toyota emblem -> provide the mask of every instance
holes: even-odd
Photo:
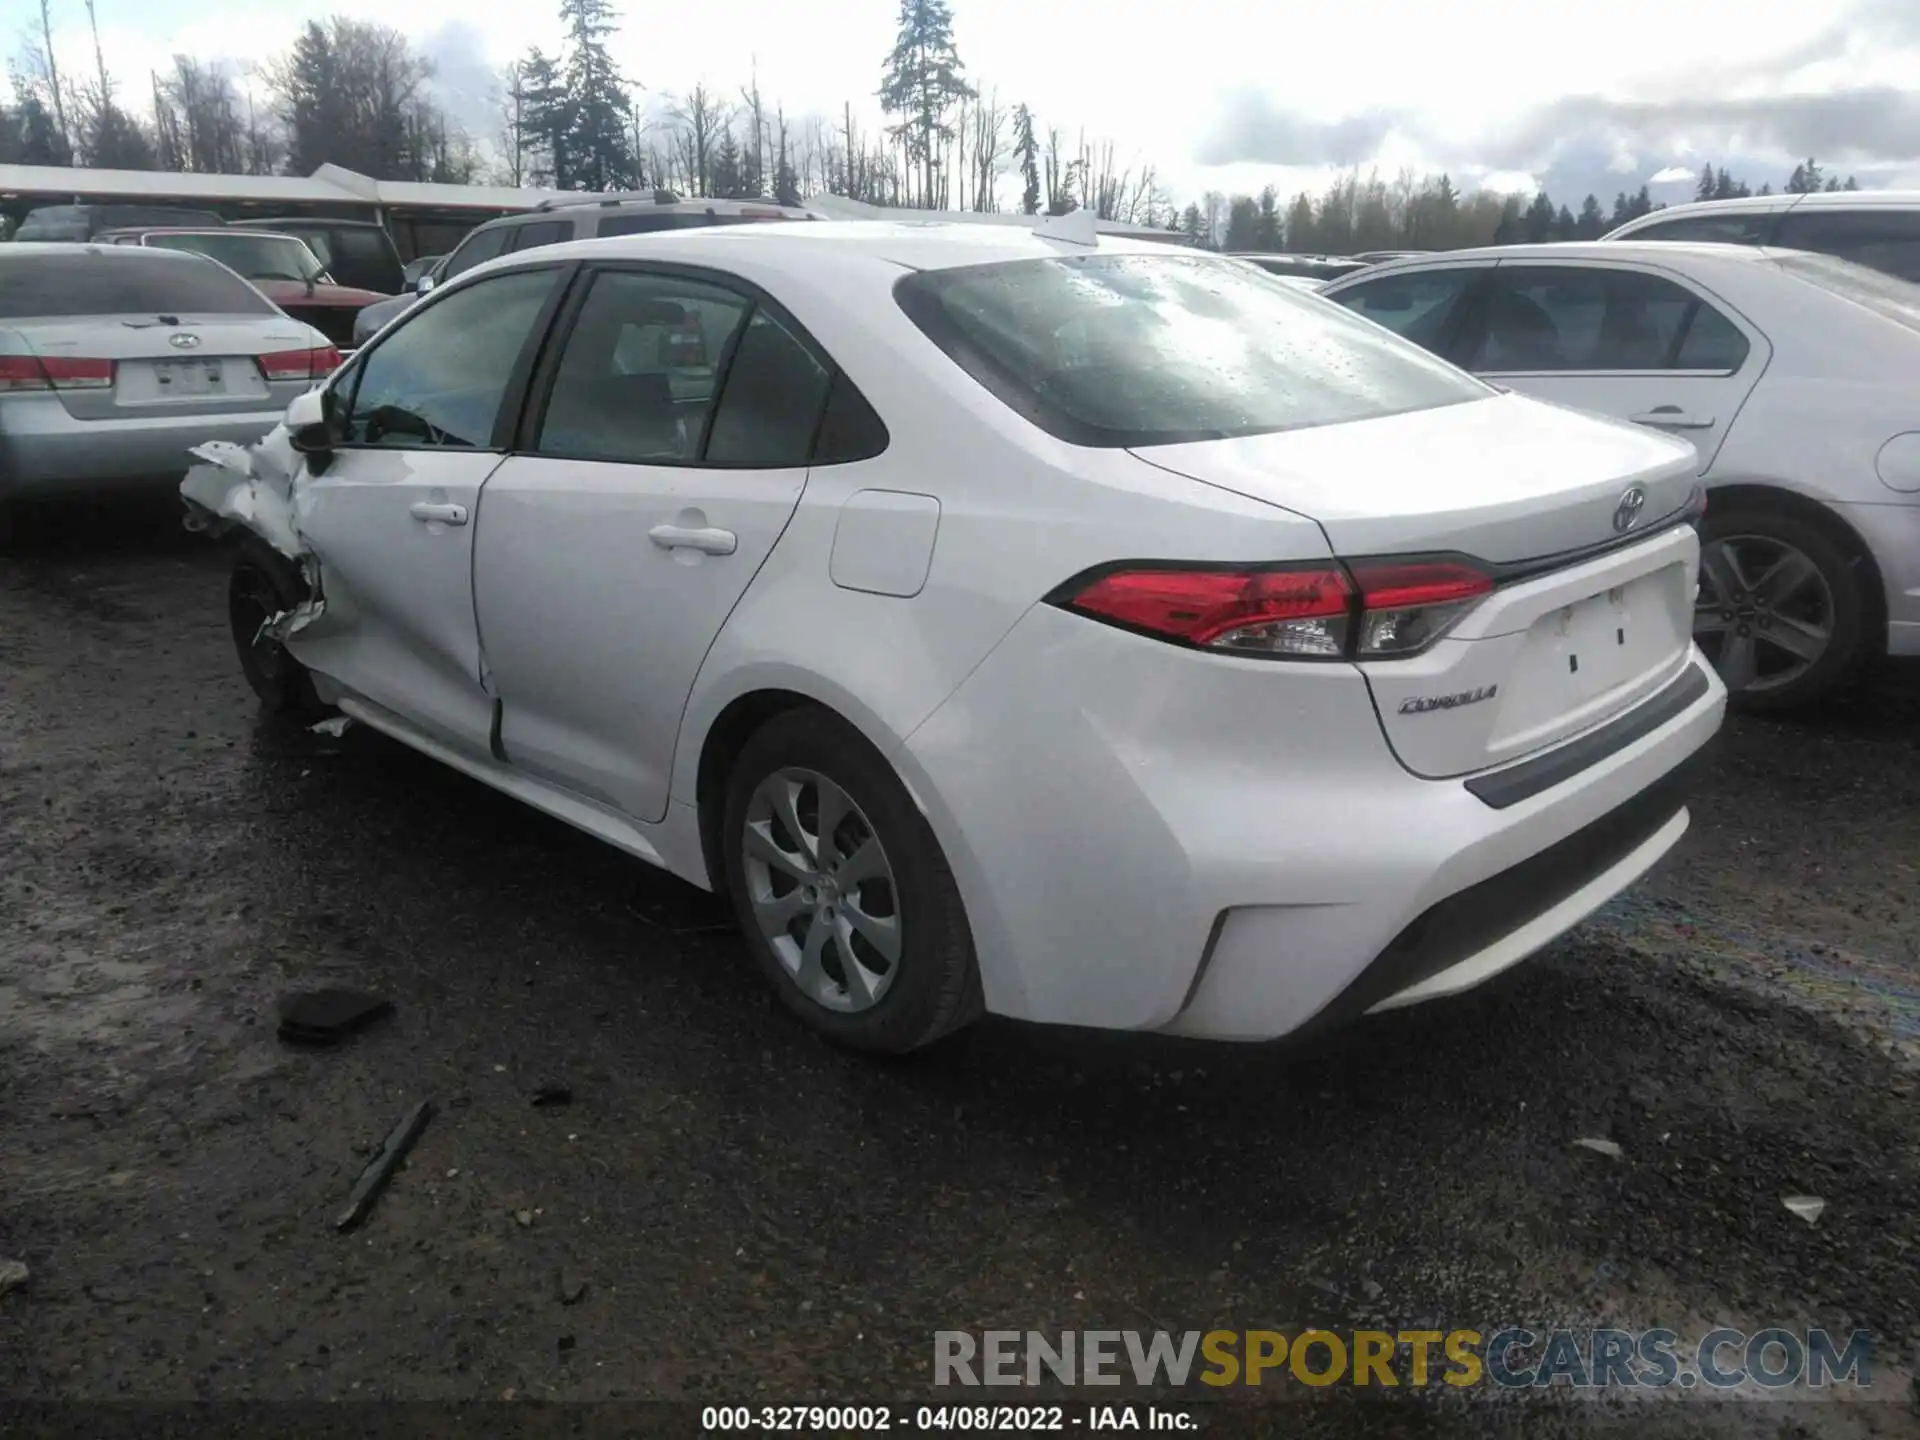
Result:
[[[1613,512],[1612,527],[1618,533],[1625,533],[1638,522],[1646,501],[1646,493],[1642,487],[1636,485],[1629,488],[1622,494]]]
[[[200,343],[200,337],[192,333],[180,332],[169,335],[169,344],[173,347],[179,349],[190,349],[198,347]]]

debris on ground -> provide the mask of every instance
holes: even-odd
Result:
[[[389,999],[365,992],[341,988],[329,988],[285,997],[279,1007],[279,1037],[289,1042],[308,1045],[332,1045],[390,1013],[394,1007]]]
[[[1826,1207],[1826,1201],[1820,1197],[1807,1195],[1784,1196],[1781,1201],[1787,1210],[1811,1225],[1816,1223]]]
[[[411,1148],[424,1130],[432,1114],[432,1103],[424,1101],[416,1105],[389,1134],[379,1153],[363,1171],[344,1209],[336,1222],[336,1229],[343,1232],[352,1229],[364,1219]]]
[[[519,1226],[523,1228],[530,1228],[534,1220],[533,1211],[522,1209],[514,1212],[514,1218]]]
[[[28,1266],[23,1262],[12,1260],[0,1260],[0,1297],[12,1290],[26,1286],[30,1282],[31,1274]]]
[[[354,723],[350,716],[334,716],[320,721],[308,727],[311,732],[333,738],[340,738],[349,727]]]
[[[573,1306],[583,1299],[589,1287],[585,1279],[571,1278],[560,1272],[556,1272],[555,1281],[556,1297],[563,1306]]]
[[[1619,1144],[1609,1139],[1590,1137],[1583,1137],[1573,1142],[1575,1147],[1587,1149],[1599,1154],[1616,1159],[1623,1158],[1623,1150]]]
[[[542,1108],[565,1106],[572,1101],[572,1092],[569,1085],[562,1083],[548,1083],[540,1086],[533,1092],[532,1105]]]

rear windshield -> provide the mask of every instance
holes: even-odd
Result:
[[[147,235],[146,244],[150,247],[194,252],[213,258],[250,280],[319,281],[325,277],[325,269],[304,242],[290,235],[263,234],[234,229],[221,231]]]
[[[897,283],[895,296],[909,317],[966,372],[1014,410],[1057,438],[1087,447],[1147,446],[1236,437],[1386,416],[1487,397],[1493,391],[1440,360],[1333,305],[1241,264],[1207,257],[1130,255],[1030,260],[920,272]]]
[[[147,253],[126,246],[99,254],[43,255],[0,254],[0,319],[110,315],[209,314],[273,314],[276,308],[243,280],[218,265],[197,259]]]
[[[1787,272],[1862,306],[1910,329],[1920,331],[1920,285],[1859,264],[1829,256],[1807,252],[1785,252],[1778,255],[1779,263]]]

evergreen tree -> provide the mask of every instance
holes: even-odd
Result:
[[[564,191],[576,187],[573,139],[575,129],[574,106],[558,61],[536,48],[530,51],[519,67],[521,115],[519,127],[531,156],[527,178]]]
[[[1578,238],[1585,240],[1597,239],[1605,232],[1606,222],[1597,197],[1590,193],[1585,198],[1575,226],[1575,232]]]
[[[24,93],[17,110],[19,130],[19,163],[44,166],[67,166],[73,164],[73,155],[53,114],[35,93]]]
[[[1224,249],[1230,252],[1243,252],[1257,248],[1257,237],[1260,219],[1259,207],[1256,201],[1247,196],[1237,196],[1230,202]]]
[[[1627,221],[1631,216],[1630,204],[1626,192],[1618,192],[1612,210],[1609,221],[1609,228],[1616,228]]]
[[[1565,241],[1578,238],[1578,228],[1576,219],[1570,209],[1564,204],[1558,209],[1553,228],[1553,239]]]
[[[1205,225],[1204,218],[1198,205],[1190,203],[1182,214],[1179,226],[1189,242],[1197,247],[1203,244],[1205,239],[1204,231]]]
[[[1538,192],[1526,210],[1520,231],[1528,243],[1540,243],[1552,239],[1556,214],[1554,206],[1545,192]]]
[[[1039,168],[1039,146],[1035,133],[1032,113],[1024,103],[1016,107],[1014,122],[1014,154],[1023,179],[1022,214],[1038,215],[1042,198]]]
[[[1318,245],[1318,230],[1313,199],[1303,191],[1290,202],[1285,230],[1285,247],[1292,252],[1306,254],[1316,253]]]
[[[717,198],[734,199],[743,198],[743,182],[741,148],[730,124],[722,130],[713,156],[710,180],[710,194]]]
[[[774,198],[776,203],[785,206],[798,206],[803,203],[799,178],[792,165],[789,152],[787,128],[783,110],[777,114],[777,142],[774,178]]]
[[[1718,179],[1713,168],[1710,164],[1704,167],[1697,185],[1695,199],[1700,202],[1716,198],[1717,187],[1723,180],[1725,172],[1721,171]]]
[[[1825,183],[1824,174],[1813,158],[1809,157],[1804,163],[1795,167],[1785,186],[1785,193],[1796,194],[1814,193],[1822,190]]]
[[[901,0],[895,46],[885,62],[879,98],[886,113],[902,117],[889,131],[903,143],[909,164],[919,165],[923,177],[919,205],[931,209],[936,203],[934,172],[939,156],[955,137],[949,117],[955,104],[976,94],[963,77],[963,66],[953,42],[951,12],[945,0]]]
[[[638,188],[640,178],[628,123],[633,103],[608,50],[608,40],[617,27],[612,0],[560,0],[560,16],[567,29],[563,74],[571,114],[570,149],[580,189],[611,190]]]
[[[1273,185],[1267,185],[1258,196],[1258,213],[1255,227],[1253,249],[1268,253],[1282,250],[1284,222],[1279,211],[1277,192]]]

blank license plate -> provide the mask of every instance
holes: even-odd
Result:
[[[161,397],[217,396],[227,393],[228,362],[218,359],[154,361],[154,377],[157,394]]]

